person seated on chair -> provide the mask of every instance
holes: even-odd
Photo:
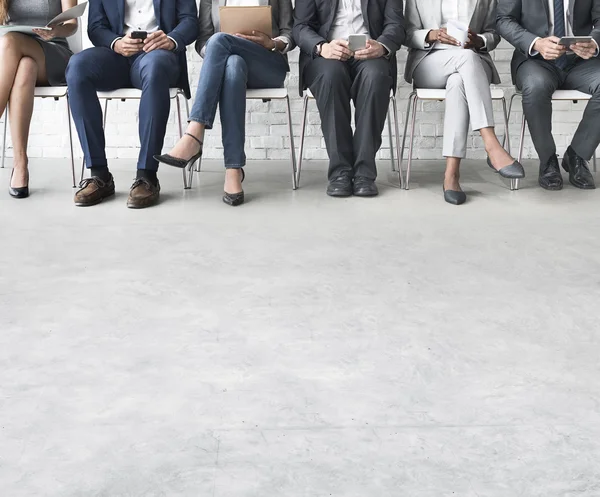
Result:
[[[232,207],[244,203],[244,193],[241,184],[245,176],[243,168],[246,163],[245,148],[246,89],[269,88],[282,88],[289,69],[286,53],[295,47],[292,36],[293,10],[291,0],[268,0],[272,13],[272,34],[254,31],[232,35],[220,32],[219,6],[257,6],[267,3],[257,0],[201,0],[199,15],[200,35],[195,47],[204,60],[200,75],[194,104],[189,118],[190,122],[185,135],[168,154],[155,157],[160,162],[180,168],[192,167],[201,158],[205,129],[212,129],[218,104],[220,111],[225,166],[226,170],[223,201]]]
[[[144,208],[158,203],[160,188],[157,176],[158,164],[154,157],[162,148],[170,111],[170,88],[181,87],[189,98],[189,87],[186,58],[186,46],[196,40],[198,29],[196,18],[197,9],[195,0],[92,0],[89,5],[89,17],[88,36],[95,46],[74,56],[67,67],[67,80],[73,117],[91,177],[83,180],[74,198],[76,206],[91,206],[114,194],[115,186],[106,158],[102,111],[96,91],[108,91],[132,87],[142,90],[139,112],[139,130],[141,146],[137,167],[137,177],[131,188],[127,204],[131,208]],[[148,33],[145,39],[137,38],[144,33]]]
[[[488,165],[505,178],[516,179],[524,177],[524,168],[510,156],[500,143],[495,133],[492,98],[490,84],[500,84],[500,78],[489,53],[500,43],[500,37],[495,31],[495,16],[497,0],[448,0],[434,1],[407,0],[406,10],[407,32],[407,45],[411,48],[405,70],[405,79],[417,88],[434,89],[446,89],[446,108],[443,141],[443,154],[446,159],[446,169],[443,189],[445,201],[455,205],[463,204],[467,198],[459,183],[459,172],[460,164],[466,153],[470,122],[473,129],[481,134],[488,157]],[[448,34],[447,26],[450,21],[457,21],[469,27],[467,40],[463,44]]]
[[[10,104],[10,121],[14,160],[9,189],[9,194],[15,198],[25,198],[29,196],[29,180],[27,147],[34,102],[35,86],[65,86],[65,72],[71,53],[66,38],[77,32],[77,20],[72,20],[48,30],[34,29],[35,36],[11,31],[0,38],[0,114],[4,113]],[[75,6],[78,0],[0,0],[0,24],[44,26],[63,11]]]
[[[556,152],[556,145],[552,135],[552,95],[557,89],[576,90],[592,95],[576,133],[562,160],[562,166],[569,174],[570,184],[581,189],[595,189],[595,183],[588,164],[600,142],[600,127],[597,122],[600,117],[600,59],[598,59],[600,42],[600,0],[499,0],[497,16],[497,31],[516,48],[511,64],[513,81],[522,93],[523,112],[528,123],[532,140],[540,160],[539,185],[546,190],[560,190],[564,186]],[[558,44],[559,39],[566,36],[591,36],[591,40],[577,43],[568,47]]]
[[[405,39],[403,4],[402,0],[297,0],[295,6],[294,37],[300,48],[300,91],[309,87],[316,100],[322,123],[322,128],[329,159],[327,194],[334,197],[361,196],[374,196],[379,193],[375,182],[377,174],[375,158],[382,142],[382,135],[390,100],[390,90],[396,88],[397,69],[396,54]],[[368,39],[366,47],[353,53],[349,48],[348,37],[353,34],[365,34]],[[352,133],[350,100],[354,100],[356,130]]]

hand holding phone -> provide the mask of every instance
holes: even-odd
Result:
[[[367,35],[363,34],[351,34],[348,38],[348,44],[349,42],[348,49],[353,52],[365,49],[367,45]]]
[[[142,51],[143,47],[143,40],[139,39],[135,39],[131,37],[131,34],[129,34],[124,37],[116,41],[113,46],[113,50],[119,54],[125,57],[130,57]]]
[[[148,34],[146,31],[133,31],[131,34],[131,38],[133,39],[144,40],[147,38]]]

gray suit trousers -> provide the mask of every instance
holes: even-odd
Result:
[[[330,181],[343,173],[351,176],[375,179],[377,175],[375,157],[382,143],[382,133],[384,128],[390,100],[390,90],[393,84],[390,61],[382,58],[363,61],[352,59],[345,62],[318,57],[308,63],[304,73],[305,81],[315,97],[321,119],[324,138],[330,161],[328,174]],[[356,130],[352,131],[351,100],[354,101]]]
[[[556,146],[552,134],[552,95],[556,89],[577,90],[592,95],[579,126],[572,141],[571,146],[575,152],[586,160],[590,160],[600,143],[600,128],[598,124],[600,117],[600,62],[598,58],[587,60],[575,58],[572,63],[563,70],[559,68],[553,63],[537,58],[531,58],[520,65],[516,74],[516,87],[523,92],[523,107],[533,142],[541,162],[547,162],[550,157],[556,153]]]
[[[443,145],[443,156],[448,157],[464,158],[466,154],[467,142],[469,134],[469,121],[474,131],[494,126],[493,106],[491,97],[490,86],[493,76],[491,67],[482,61],[479,55],[471,50],[453,49],[434,50],[421,61],[413,73],[414,87],[426,89],[447,89]]]

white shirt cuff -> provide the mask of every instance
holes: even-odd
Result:
[[[483,48],[487,48],[487,41],[485,37],[483,35],[479,34],[478,35],[483,41]]]
[[[118,41],[122,39],[122,37],[118,37],[114,39],[110,46],[111,50],[114,50],[114,46],[116,43]]]
[[[534,50],[534,46],[537,41],[541,39],[542,38],[539,37],[535,38],[531,45],[529,49],[529,55],[533,57],[539,55],[539,52],[538,52]]]
[[[600,53],[600,47],[596,41],[597,40],[593,39],[592,40],[596,46],[596,52],[594,56],[594,57],[598,57],[598,56]]]
[[[284,50],[283,50],[279,53],[286,54],[289,50],[289,48],[291,44],[291,42],[287,37],[283,36],[279,36],[273,39],[279,41],[280,41],[285,44]]]
[[[174,50],[177,50],[178,49],[178,45],[176,41],[176,40],[169,36],[166,37],[169,38],[172,42],[173,40],[173,42],[175,46]]]

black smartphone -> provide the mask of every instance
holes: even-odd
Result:
[[[148,34],[146,31],[133,31],[131,34],[131,38],[133,39],[137,39],[144,40],[147,38]]]

